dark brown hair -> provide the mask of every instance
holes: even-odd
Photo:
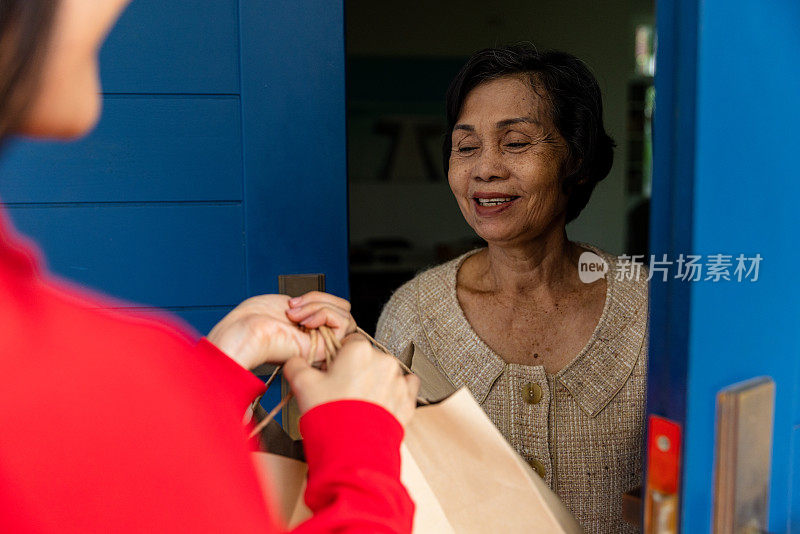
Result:
[[[18,128],[36,94],[38,82],[52,29],[58,0],[0,0],[0,150],[9,136]]]
[[[614,140],[605,132],[603,121],[602,99],[598,83],[586,64],[574,56],[560,51],[539,51],[531,45],[522,44],[481,50],[470,57],[450,84],[446,96],[447,131],[443,141],[444,172],[447,176],[452,145],[452,132],[467,96],[472,89],[484,82],[507,76],[522,74],[529,77],[533,90],[549,104],[553,124],[567,143],[568,153],[562,187],[568,198],[566,221],[574,220],[587,204],[595,186],[609,174],[613,161]]]

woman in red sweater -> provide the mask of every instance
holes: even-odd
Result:
[[[248,370],[265,362],[286,363],[284,370],[299,403],[309,472],[306,500],[315,515],[295,532],[410,532],[413,506],[399,479],[402,424],[412,416],[418,382],[402,376],[392,360],[375,352],[365,341],[349,337],[333,365],[324,373],[308,365],[310,340],[289,317],[313,327],[326,322],[341,339],[353,329],[347,320],[348,303],[330,296],[316,296],[304,311],[289,312],[288,298],[276,295],[259,296],[242,303],[196,345],[180,327],[109,309],[108,302],[52,278],[40,268],[33,248],[16,235],[0,212],[0,532],[276,532],[284,530],[270,505],[269,488],[260,487],[242,423],[246,408],[264,387]],[[122,0],[1,0],[0,5],[0,145],[11,132],[42,137],[70,138],[84,134],[96,123],[99,112],[97,53],[105,34],[127,2]]]

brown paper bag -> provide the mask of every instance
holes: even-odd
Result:
[[[276,506],[283,520],[288,526],[293,527],[311,517],[311,512],[305,505],[303,498],[306,486],[307,466],[304,462],[272,453],[254,453],[257,468],[262,484],[276,501],[268,503],[269,506]]]
[[[455,393],[456,389],[444,372],[411,342],[403,353],[396,358],[404,363],[420,380],[419,398],[423,399],[430,403],[438,402],[446,398]]]
[[[402,480],[416,504],[414,532],[418,534],[513,532],[560,534],[581,533],[581,528],[556,496],[543,481],[513,450],[467,390],[462,388],[441,402],[418,408],[412,420],[407,426],[405,439],[401,448]],[[278,496],[280,508],[291,527],[311,515],[303,503],[306,469],[302,462],[266,453],[256,453],[256,459],[265,474],[265,482]]]

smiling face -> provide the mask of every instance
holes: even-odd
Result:
[[[561,179],[568,151],[566,143],[552,123],[546,101],[535,92],[526,76],[508,76],[482,83],[468,93],[452,134],[452,149],[449,162],[448,181],[466,221],[484,239],[491,244],[513,244],[532,240],[553,229],[562,230],[565,224],[566,195],[562,192]]]

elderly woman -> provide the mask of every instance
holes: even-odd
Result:
[[[447,130],[443,148],[446,176],[465,220],[488,245],[424,272],[398,289],[385,307],[378,324],[377,337],[395,353],[427,358],[458,387],[467,387],[514,448],[557,493],[588,532],[634,532],[621,518],[622,493],[639,486],[647,357],[647,277],[616,279],[617,259],[593,246],[569,241],[564,227],[584,209],[596,184],[608,174],[612,164],[614,143],[603,127],[601,95],[595,78],[579,59],[561,52],[539,52],[530,47],[517,46],[479,51],[469,59],[451,84],[446,96]],[[585,284],[579,276],[579,257],[588,250],[606,261],[610,275]]]

